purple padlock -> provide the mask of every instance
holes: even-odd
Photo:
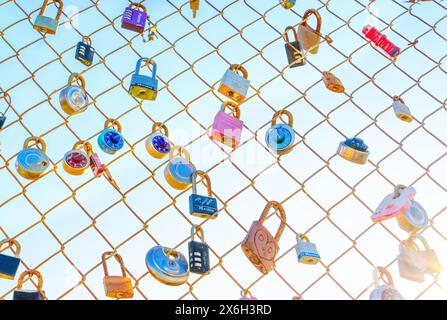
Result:
[[[143,33],[145,29],[147,17],[147,11],[146,7],[139,3],[131,3],[130,6],[125,9],[122,19],[122,28],[126,29],[140,33]]]

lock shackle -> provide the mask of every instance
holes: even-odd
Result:
[[[80,74],[76,73],[72,73],[69,78],[68,82],[68,86],[70,86],[75,82],[79,81],[81,85],[82,89],[86,89],[85,88],[86,83],[84,77]]]
[[[56,14],[55,20],[59,20],[62,14],[63,10],[63,2],[60,0],[53,0],[53,4],[58,8],[57,16]],[[44,2],[41,8],[39,15],[42,16],[43,16],[47,7],[49,3],[49,0],[44,0]]]
[[[143,5],[140,3],[132,3],[128,6],[131,8],[142,9],[146,14],[147,12],[147,8]]]
[[[248,72],[242,65],[236,64],[232,64],[229,69],[232,71],[238,73],[236,72],[240,71],[245,79],[248,79]]]
[[[146,57],[143,57],[138,60],[136,65],[135,74],[138,75],[140,74],[141,65],[143,61],[146,62],[147,62],[147,66],[150,71],[149,65],[152,65],[152,78],[154,78],[156,77],[157,69],[157,65],[155,61],[150,59]]]
[[[193,173],[192,178],[192,190],[193,194],[197,194],[197,177],[199,176],[206,180],[205,181],[205,183],[202,179],[202,182],[206,185],[207,189],[207,193],[209,197],[212,197],[212,193],[211,180],[208,174],[203,171],[199,170],[197,170]]]
[[[102,263],[104,271],[105,276],[109,276],[108,266],[107,265],[107,261],[106,261],[108,256],[112,256],[116,259],[120,266],[123,278],[124,277],[128,276],[127,275],[124,264],[124,262],[120,254],[110,251],[108,252],[104,252],[102,255]]]
[[[1,112],[0,110],[0,114],[4,116],[7,112],[11,106],[12,104],[11,98],[9,94],[5,91],[0,90],[0,91],[3,95],[0,98],[5,100],[7,104],[7,107],[4,112]]]
[[[122,127],[118,120],[110,118],[106,120],[104,125],[104,129],[107,129],[111,127],[120,133],[121,133],[122,129]]]
[[[307,21],[310,17],[312,15],[314,15],[316,17],[317,21],[317,28],[315,29],[318,34],[322,33],[321,32],[322,26],[322,19],[320,14],[317,10],[313,9],[310,9],[306,11],[303,17],[301,24],[301,26],[305,27],[308,26]]]
[[[399,197],[400,197],[400,191],[401,191],[407,188],[407,186],[403,185],[396,185],[394,189],[394,191],[393,198],[395,199]]]
[[[168,259],[171,257],[178,261],[179,258],[179,254],[175,249],[166,247],[163,247],[163,252]]]
[[[272,124],[273,126],[277,124],[277,121],[279,117],[280,119],[282,115],[286,115],[288,119],[288,123],[287,123],[290,127],[294,127],[293,126],[294,121],[293,116],[290,111],[283,109],[284,110],[277,111],[274,115],[272,119]]]
[[[173,149],[172,147],[169,153],[170,160],[174,159],[174,153],[177,152],[179,157],[184,158],[189,161],[190,161],[190,155],[188,151],[184,148],[179,146],[175,146]]]
[[[36,270],[28,270],[30,271],[26,271],[21,274],[18,280],[17,289],[20,290],[21,290],[25,281],[25,278],[27,275],[30,280],[33,276],[36,276],[38,280],[38,284],[37,287],[40,292],[43,287],[43,280],[42,276],[40,272]]]
[[[308,237],[309,236],[307,236],[304,234],[297,234],[296,239],[298,241],[304,241],[310,243],[310,241]]]
[[[392,287],[394,287],[394,284],[393,279],[391,274],[386,268],[382,267],[376,267],[373,271],[373,278],[375,287],[378,288],[379,286],[379,279],[382,279],[384,282]],[[385,276],[386,279],[382,278]]]
[[[169,136],[169,132],[167,126],[160,122],[155,122],[152,127],[152,134],[157,133],[155,132],[160,132],[166,136],[167,137]]]
[[[235,103],[231,101],[224,101],[221,107],[221,111],[225,112],[225,109],[228,107],[231,111],[232,116],[238,119],[240,119],[240,110],[239,106]]]
[[[410,238],[409,239],[401,241],[400,242],[399,247],[399,251],[401,254],[404,248],[405,247],[410,248],[415,251],[420,251],[420,249],[418,245]]]
[[[280,215],[281,223],[274,238],[276,243],[277,242],[279,241],[286,226],[286,216],[285,211],[283,207],[279,202],[275,201],[269,201],[263,211],[259,220],[259,221],[262,225],[266,219],[270,209],[274,208],[279,211]]]
[[[245,297],[253,298],[253,296],[249,290],[247,289],[242,289],[241,292],[241,298],[247,298]]]
[[[85,142],[81,140],[77,142],[76,142],[73,147],[73,150],[78,150],[85,149],[84,146],[84,144]]]
[[[91,46],[92,42],[91,38],[88,36],[83,36],[82,38],[82,42],[90,46]]]
[[[422,235],[418,234],[411,234],[408,240],[408,241],[417,246],[417,243],[416,245],[415,241],[417,238],[421,243],[422,241],[423,247],[424,245],[425,250],[430,250],[430,247],[427,241]]]
[[[191,240],[194,241],[196,233],[198,237],[200,239],[202,243],[205,243],[205,239],[204,232],[201,226],[199,225],[192,225],[191,230]]]
[[[26,139],[23,146],[23,149],[28,149],[32,147],[33,146],[30,146],[33,141],[35,146],[40,149],[45,153],[46,151],[46,144],[43,139],[42,139],[39,137],[30,137]],[[39,146],[40,144],[40,148]]]
[[[399,102],[403,104],[405,104],[404,100],[399,96],[395,95],[397,96],[393,96],[393,101],[395,102]]]
[[[21,250],[21,246],[19,242],[16,240],[7,238],[0,241],[0,250],[4,244],[6,244],[8,245],[5,249],[11,248],[11,250],[14,245],[15,247],[15,251],[14,249],[15,257],[19,258],[20,256]]]
[[[82,143],[84,150],[90,158],[92,156],[93,152],[93,148],[91,143],[87,141],[80,141],[77,143]]]
[[[286,27],[284,32],[283,35],[284,40],[288,43],[290,43],[290,42],[289,38],[288,33],[291,29],[294,36],[295,40],[295,41],[299,42],[298,35],[298,34],[296,30],[293,26],[289,26],[287,27]]]

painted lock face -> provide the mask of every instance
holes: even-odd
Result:
[[[409,123],[413,121],[413,116],[412,118],[411,112],[408,106],[407,106],[402,98],[398,96],[394,96],[393,99],[393,109],[397,118],[405,122]]]
[[[14,256],[7,255],[3,253],[0,253],[0,278],[11,280],[13,280],[16,275],[21,262],[20,258],[21,248],[19,242],[13,239],[5,239],[0,242],[0,249],[6,249],[10,248],[15,247],[14,253],[15,252]],[[1,248],[5,245],[7,245],[7,248]]]
[[[230,101],[225,101],[222,105],[221,109],[216,115],[213,123],[211,135],[211,139],[217,141],[233,148],[236,148],[240,144],[243,127],[243,121],[240,120],[240,110],[238,106],[234,103]],[[226,108],[230,109],[232,114],[228,114],[225,112]]]
[[[148,138],[145,143],[146,149],[149,154],[155,158],[160,159],[164,158],[170,152],[171,148],[171,144],[168,137],[168,128],[163,124],[158,122],[153,124],[152,130],[152,134]]]
[[[16,169],[20,176],[26,179],[33,180],[38,178],[43,175],[50,165],[50,161],[49,157],[45,154],[46,150],[46,146],[45,142],[41,139],[36,137],[31,137],[25,141],[23,150],[18,153],[17,158],[16,165]],[[40,145],[40,149],[36,148],[32,148],[31,145],[33,141],[38,148]]]
[[[63,167],[66,172],[72,175],[82,175],[90,166],[90,159],[88,155],[84,150],[84,141],[79,141],[74,145],[73,150],[67,152],[64,156],[63,163]]]
[[[321,259],[316,247],[316,245],[310,242],[308,237],[304,235],[300,234],[298,235],[297,236],[297,244],[295,248],[296,249],[297,257],[299,262],[305,264],[314,265],[318,263]]]
[[[285,41],[285,48],[290,68],[293,68],[305,65],[305,58],[304,53],[301,42],[299,41],[297,32],[295,28],[289,25],[285,30],[283,37]],[[292,31],[294,36],[294,41],[290,41],[288,34],[289,31]]]
[[[61,107],[64,112],[69,115],[72,115],[80,113],[86,110],[88,105],[88,96],[85,90],[85,80],[80,74],[74,73],[69,78],[67,87],[62,90],[59,98]],[[79,80],[82,86],[74,85],[73,82]]]
[[[371,292],[370,296],[370,300],[404,300],[401,294],[395,289],[392,277],[388,270],[381,267],[377,267],[374,271],[373,277],[375,289]],[[379,278],[384,276],[386,277],[385,284],[381,285],[379,283]]]
[[[427,214],[424,208],[417,202],[413,200],[410,207],[401,214],[397,215],[397,219],[399,227],[405,231],[409,233],[416,233],[424,229],[428,226],[429,219]]]
[[[187,260],[180,252],[161,246],[156,246],[149,250],[146,256],[146,266],[153,277],[162,283],[173,286],[183,285],[189,278],[189,268]]]
[[[90,37],[84,36],[82,40],[83,41],[78,42],[75,55],[75,58],[82,63],[87,66],[91,66],[93,62],[95,51],[95,49],[91,46],[92,44]]]
[[[170,158],[169,162],[165,168],[164,173],[166,180],[171,187],[178,190],[184,190],[192,183],[192,179],[193,175],[196,170],[195,166],[190,162],[190,157],[188,152],[184,148],[176,147],[170,150]]]
[[[103,132],[98,136],[98,144],[101,150],[106,153],[110,154],[114,154],[118,151],[123,148],[124,144],[124,139],[121,133],[122,129],[121,124],[117,120],[113,119],[108,119],[105,123]]]
[[[266,143],[269,148],[274,152],[280,155],[284,155],[292,151],[295,140],[295,133],[293,129],[293,116],[289,111],[285,110],[280,111],[276,112],[272,120],[272,127],[267,131],[266,136]],[[277,120],[282,116],[280,115],[285,115],[289,118],[288,124],[283,123],[281,124],[277,124]]]
[[[217,199],[212,197],[211,180],[205,172],[197,170],[193,175],[192,182],[192,195],[190,195],[189,200],[190,214],[197,217],[208,219],[213,219],[217,218],[218,214],[217,205]],[[197,178],[199,176],[204,178],[206,182],[207,190],[207,196],[199,195],[197,193]]]
[[[368,147],[361,138],[352,138],[340,143],[337,153],[339,155],[346,160],[358,164],[366,164],[369,154]]]
[[[102,261],[105,277],[104,275],[103,281],[105,293],[106,296],[111,298],[120,299],[132,298],[134,295],[131,279],[127,276],[126,271],[122,257],[118,253],[114,254],[113,252],[105,252],[102,256]],[[106,260],[108,256],[114,256],[118,262],[121,268],[122,276],[110,276],[109,273]]]
[[[306,50],[313,54],[317,54],[319,50],[320,36],[321,35],[322,21],[321,16],[316,9],[310,9],[305,12],[302,21],[299,26],[298,31],[298,36],[301,41],[303,45],[304,50]],[[307,24],[308,20],[313,14],[317,20],[317,26],[315,30]]]
[[[323,72],[323,81],[327,89],[333,92],[338,93],[342,93],[346,90],[340,79],[335,76],[332,73],[324,71],[326,72]]]
[[[50,0],[45,0],[42,6],[39,14],[36,18],[34,25],[34,29],[35,29],[43,33],[56,34],[60,18],[62,14],[63,10],[63,4],[61,0],[54,0],[53,2],[58,9],[57,14],[55,18],[44,16],[45,11]]]
[[[157,69],[157,65],[154,61],[147,58],[141,58],[137,61],[135,72],[132,76],[129,90],[129,94],[136,98],[146,100],[155,100],[157,96],[158,90],[158,81],[156,77]],[[148,68],[151,63],[152,66],[152,76],[140,75],[141,64],[143,61],[147,62]]]
[[[199,226],[193,225],[191,229],[191,240],[188,244],[189,258],[189,264],[190,272],[198,274],[205,274],[209,273],[210,269],[210,265],[209,248],[205,241],[203,229]],[[201,241],[199,242],[194,240],[196,232]]]
[[[44,300],[44,296],[45,292],[42,290],[43,286],[43,279],[40,273],[36,270],[32,270],[30,271],[26,271],[21,274],[18,280],[17,288],[14,292],[13,296],[13,300]],[[22,290],[26,275],[30,278],[34,276],[37,277],[38,282],[37,290]]]
[[[374,213],[371,217],[372,221],[377,223],[394,217],[399,215],[406,211],[411,205],[415,195],[417,191],[412,187],[406,187],[398,184],[392,194],[387,195],[384,199],[379,205]]]
[[[296,3],[296,0],[280,0],[279,2],[283,8],[287,9],[291,9]]]
[[[122,21],[122,28],[136,32],[143,33],[145,28],[147,17],[147,8],[140,3],[131,3],[129,7],[126,8],[123,14]]]
[[[249,87],[250,82],[248,79],[248,73],[246,69],[241,65],[233,64],[225,73],[218,88],[218,92],[229,98],[239,104],[243,102],[246,98]],[[243,75],[238,74],[239,70]]]

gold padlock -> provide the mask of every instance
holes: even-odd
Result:
[[[345,88],[342,83],[340,79],[333,75],[332,73],[328,72],[323,72],[323,81],[326,87],[331,91],[337,93],[343,93],[345,90]]]
[[[152,126],[152,134],[146,139],[145,146],[148,153],[155,158],[160,159],[164,158],[170,152],[171,148],[171,144],[168,137],[169,134],[168,129],[163,123],[157,122]]]
[[[170,150],[169,157],[169,162],[165,168],[164,173],[165,178],[169,185],[175,189],[179,190],[183,190],[192,184],[192,179],[196,169],[194,165],[190,160],[190,156],[187,150],[181,147],[175,147]],[[177,155],[174,154],[177,153]]]
[[[59,98],[60,104],[63,111],[69,115],[76,114],[80,113],[86,110],[88,106],[88,96],[85,90],[85,80],[81,74],[74,73],[69,77],[68,84],[61,92]],[[72,83],[79,80],[81,86]]]
[[[36,18],[34,25],[34,29],[44,33],[52,34],[56,34],[60,18],[62,14],[63,10],[63,2],[60,0],[53,0],[53,2],[58,9],[58,12],[55,18],[51,18],[43,15],[44,14],[50,0],[45,0],[42,6],[39,14]]]
[[[123,260],[120,254],[109,252],[105,252],[102,256],[102,261],[105,277],[104,275],[103,282],[106,296],[112,298],[124,299],[128,298],[132,298],[134,295],[131,279],[127,276]],[[108,256],[114,256],[118,262],[121,268],[122,276],[110,276],[109,274],[106,260]]]
[[[239,104],[243,102],[246,98],[250,83],[248,79],[248,73],[246,69],[241,65],[233,64],[225,73],[218,88],[218,92],[229,98]],[[242,72],[242,77],[238,72]]]
[[[86,142],[82,141],[77,141],[72,150],[67,152],[64,156],[62,165],[64,170],[68,173],[72,175],[82,175],[85,171],[89,169],[90,165],[90,158],[86,151],[83,151],[89,148],[86,146]]]
[[[50,158],[45,154],[46,150],[46,143],[40,138],[35,137],[31,137],[26,139],[24,143],[23,150],[18,153],[17,158],[16,165],[16,169],[20,176],[26,179],[34,180],[42,176],[48,168],[50,164]],[[32,148],[31,144],[33,141],[36,148]]]
[[[319,49],[322,25],[322,19],[320,15],[317,10],[313,9],[308,9],[305,13],[301,22],[298,29],[298,35],[301,42],[302,42],[303,48],[313,54],[317,54]],[[314,29],[308,25],[307,21],[311,15],[315,16],[317,20],[317,25],[316,29]]]

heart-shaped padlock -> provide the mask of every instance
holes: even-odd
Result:
[[[192,179],[193,175],[196,170],[195,166],[191,163],[189,154],[184,148],[180,147],[176,147],[171,149],[169,155],[170,159],[169,162],[165,168],[164,173],[166,179],[170,186],[178,190],[184,190],[192,183]],[[176,151],[179,155],[174,155]]]
[[[279,155],[284,155],[292,151],[294,145],[295,137],[295,133],[293,129],[293,116],[289,111],[285,110],[280,110],[274,114],[272,121],[272,127],[267,131],[266,136],[266,143],[269,148],[273,151]],[[282,123],[277,125],[277,121],[282,115],[286,115],[289,119],[288,124]]]
[[[413,200],[410,207],[401,214],[397,215],[397,219],[399,227],[409,233],[416,233],[424,229],[428,226],[428,220],[429,222],[428,216],[424,208],[417,202]]]
[[[169,285],[176,286],[184,284],[189,279],[189,266],[187,260],[183,254],[175,250],[160,246],[156,246],[149,250],[145,259],[147,268],[153,277],[162,283]]]
[[[68,85],[61,91],[59,99],[62,110],[69,115],[76,114],[80,113],[86,110],[88,105],[88,96],[85,90],[85,81],[82,75],[73,72],[68,81]],[[72,83],[79,80],[81,84],[81,86]]]
[[[170,152],[171,148],[171,144],[168,137],[168,128],[164,124],[157,122],[152,127],[152,134],[146,139],[145,146],[148,153],[155,158],[160,159],[164,158]]]
[[[31,137],[25,140],[23,150],[19,152],[17,156],[16,167],[17,172],[25,179],[33,180],[38,178],[43,175],[50,165],[50,161],[49,157],[45,154],[46,150],[46,143],[40,138],[35,137]],[[38,148],[32,148],[30,143],[33,143]]]
[[[82,175],[90,166],[90,158],[86,152],[82,149],[85,149],[85,145],[84,141],[79,141],[74,145],[73,150],[68,151],[64,156],[63,161],[63,167],[66,172],[72,175]]]
[[[371,217],[374,222],[380,222],[394,217],[404,212],[410,208],[413,199],[417,191],[412,187],[407,187],[400,185],[395,187],[394,192],[385,197]]]
[[[367,162],[369,154],[368,147],[361,138],[352,138],[340,143],[339,147],[337,151],[338,155],[339,155],[346,160],[350,161],[357,164],[364,164]]]
[[[98,137],[98,144],[101,150],[106,153],[112,155],[121,149],[124,145],[124,139],[121,133],[122,127],[118,120],[112,119],[107,119],[104,125],[104,129]]]

